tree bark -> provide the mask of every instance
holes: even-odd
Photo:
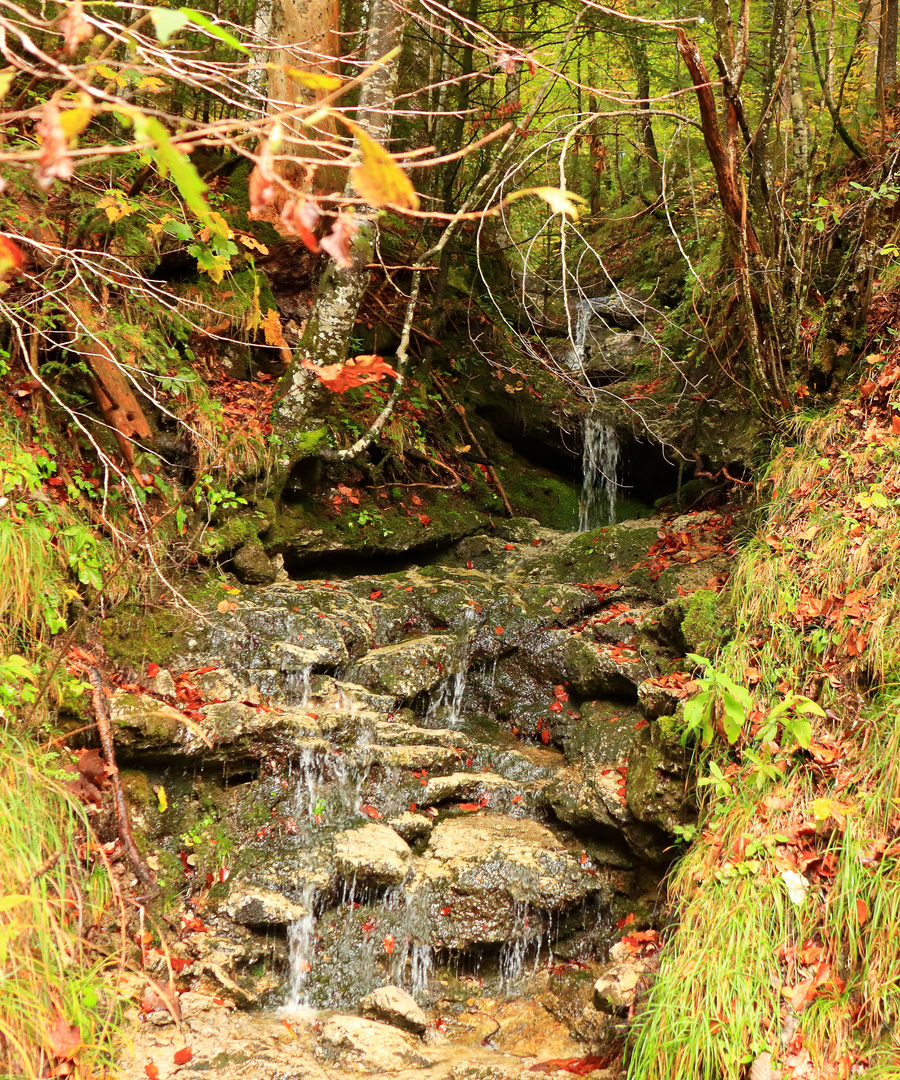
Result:
[[[638,114],[638,122],[648,167],[651,188],[658,199],[662,195],[663,187],[662,169],[653,129],[650,108],[650,76],[646,40],[634,38],[629,46],[636,79]]]
[[[368,265],[373,260],[378,226],[372,211],[362,214],[349,251],[350,265],[343,267],[331,260],[320,281],[304,334],[282,382],[283,395],[273,414],[273,427],[289,460],[296,456],[298,440],[325,401],[320,381],[303,366],[304,359],[320,366],[341,363],[347,359],[361,301],[370,281]],[[356,120],[379,143],[386,146],[390,137],[392,121],[391,104],[396,90],[397,60],[379,68],[362,84]],[[364,65],[372,65],[400,43],[404,14],[388,0],[372,0]],[[349,184],[345,194],[353,195]]]
[[[295,105],[314,105],[326,92],[310,90],[290,74],[291,70],[317,74],[337,74],[340,67],[340,0],[270,0],[270,36],[284,47],[271,54],[272,67],[268,75],[268,101],[270,111],[281,112]],[[322,158],[322,165],[284,169],[284,178],[294,186],[318,194],[326,194],[341,190],[345,180],[343,168],[328,164],[326,155],[311,142],[302,125],[288,122],[285,127],[284,151],[306,158]],[[334,122],[327,117],[317,126],[320,133],[330,140],[336,133]]]

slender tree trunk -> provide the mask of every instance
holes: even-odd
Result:
[[[289,458],[296,456],[300,437],[324,400],[319,380],[302,366],[304,359],[320,366],[345,362],[347,358],[361,301],[370,281],[369,265],[373,258],[377,233],[377,221],[374,213],[362,209],[359,224],[350,246],[350,265],[343,267],[331,260],[321,279],[302,340],[282,381],[283,395],[273,415],[273,426]],[[362,84],[356,120],[383,146],[389,142],[392,120],[391,108],[397,81],[397,60],[379,68]],[[402,35],[403,13],[388,0],[372,0],[364,65],[372,65],[399,44]]]
[[[893,90],[897,81],[898,4],[898,0],[882,0],[879,42],[879,97],[883,108],[892,104]]]
[[[653,130],[650,108],[650,75],[646,41],[634,38],[629,45],[636,79],[638,106],[638,123],[648,165],[650,184],[656,198],[662,196],[663,184],[662,169]]]

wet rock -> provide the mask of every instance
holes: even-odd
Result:
[[[607,881],[583,873],[578,861],[545,825],[526,819],[516,819],[497,814],[479,813],[443,821],[435,827],[424,856],[417,861],[415,879],[407,886],[414,899],[430,908],[429,926],[435,946],[464,949],[475,942],[503,942],[541,933],[541,914],[559,910],[609,886]],[[533,916],[526,929],[523,920],[529,910]]]
[[[581,718],[573,725],[565,746],[566,760],[571,763],[599,764],[605,767],[615,766],[637,752],[637,748],[648,741],[647,725],[638,712],[619,703],[590,701],[581,706]]]
[[[378,886],[395,885],[403,881],[407,875],[411,853],[408,844],[389,826],[375,823],[371,823],[336,834],[334,841],[334,856],[338,873],[345,878]]]
[[[249,926],[285,925],[295,921],[308,914],[305,908],[277,892],[234,884],[231,889],[225,909],[230,918],[237,924]]]
[[[174,697],[176,690],[174,679],[170,671],[165,668],[161,668],[153,679],[149,681],[149,686],[155,693],[165,697]]]
[[[427,1029],[428,1023],[427,1016],[411,995],[395,986],[384,986],[365,996],[359,1003],[360,1010],[364,1016],[390,1024],[416,1034],[421,1034]]]
[[[423,837],[429,837],[434,827],[433,819],[426,815],[407,811],[397,817],[390,819],[388,823],[392,829],[400,835],[407,843],[411,844]]]
[[[612,763],[605,768],[589,764],[573,764],[559,771],[543,793],[543,798],[562,822],[575,828],[583,828],[597,825],[620,830],[635,819],[626,802],[623,776]]]
[[[639,993],[648,986],[651,974],[658,968],[658,954],[643,959],[634,956],[624,944],[616,943],[610,950],[610,965],[594,985],[593,1000],[595,1008],[599,1011],[612,1015],[622,1015],[634,1005]]]
[[[594,699],[605,695],[635,697],[640,683],[654,674],[636,649],[627,650],[614,646],[589,640],[579,634],[557,632],[544,635],[539,652],[535,656],[536,669],[545,677],[557,683],[568,683],[571,692],[581,697]]]
[[[257,540],[243,544],[234,554],[232,558],[232,564],[235,574],[242,583],[252,585],[264,585],[274,583],[276,579],[277,571],[268,556],[262,544]]]
[[[427,635],[380,648],[366,654],[346,672],[346,679],[360,683],[365,687],[403,699],[408,699],[433,688],[439,683],[443,675],[442,665],[455,646],[455,639],[446,635]]]
[[[393,1073],[412,1068],[427,1068],[433,1063],[419,1051],[411,1037],[388,1025],[360,1017],[338,1015],[325,1020],[320,1029],[314,1055],[319,1061],[350,1071],[366,1073]]]
[[[690,755],[688,751],[667,739],[659,726],[664,720],[651,725],[651,742],[629,765],[627,780],[627,797],[629,807],[637,820],[658,829],[671,837],[674,827],[692,823],[696,818],[696,802],[692,779]]]
[[[650,720],[654,720],[660,717],[673,715],[684,698],[677,693],[675,688],[666,687],[651,679],[644,682],[638,687],[638,699],[640,707],[645,717]]]
[[[514,794],[521,789],[521,785],[493,773],[469,773],[459,772],[447,776],[429,777],[419,801],[421,805],[428,806],[450,801],[467,801],[476,802],[481,798],[503,793]]]

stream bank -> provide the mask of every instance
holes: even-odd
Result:
[[[144,947],[136,997],[133,1076],[151,1061],[163,1077],[174,1070],[175,1042],[193,1049],[180,1074],[311,1075],[427,1069],[449,1076],[506,1077],[541,1059],[598,1057],[608,1051],[652,961],[662,909],[661,886],[678,830],[696,819],[690,763],[672,718],[684,690],[677,659],[699,644],[697,614],[728,574],[731,518],[708,510],[678,517],[641,519],[582,534],[553,532],[527,520],[497,522],[491,534],[465,538],[433,563],[375,576],[277,581],[266,586],[227,585],[201,618],[155,635],[156,658],[110,701],[135,833],[180,928],[169,950]],[[424,1009],[426,1042],[406,1033],[410,1056],[375,1062],[344,1031],[367,993],[396,985]],[[148,979],[166,984],[186,1007],[177,1029]],[[244,1039],[269,1048],[254,1065],[234,1055]]]

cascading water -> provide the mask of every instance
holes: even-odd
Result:
[[[616,506],[618,486],[619,445],[615,429],[588,414],[584,421],[582,466],[583,470],[582,492],[579,504],[579,532],[602,526],[615,524]]]
[[[307,996],[308,985],[315,948],[316,922],[314,910],[315,888],[313,884],[307,884],[304,888],[301,897],[301,905],[305,910],[305,914],[288,926],[289,974],[288,990],[283,1010],[287,1013],[293,1013],[308,1007],[309,1003]]]

